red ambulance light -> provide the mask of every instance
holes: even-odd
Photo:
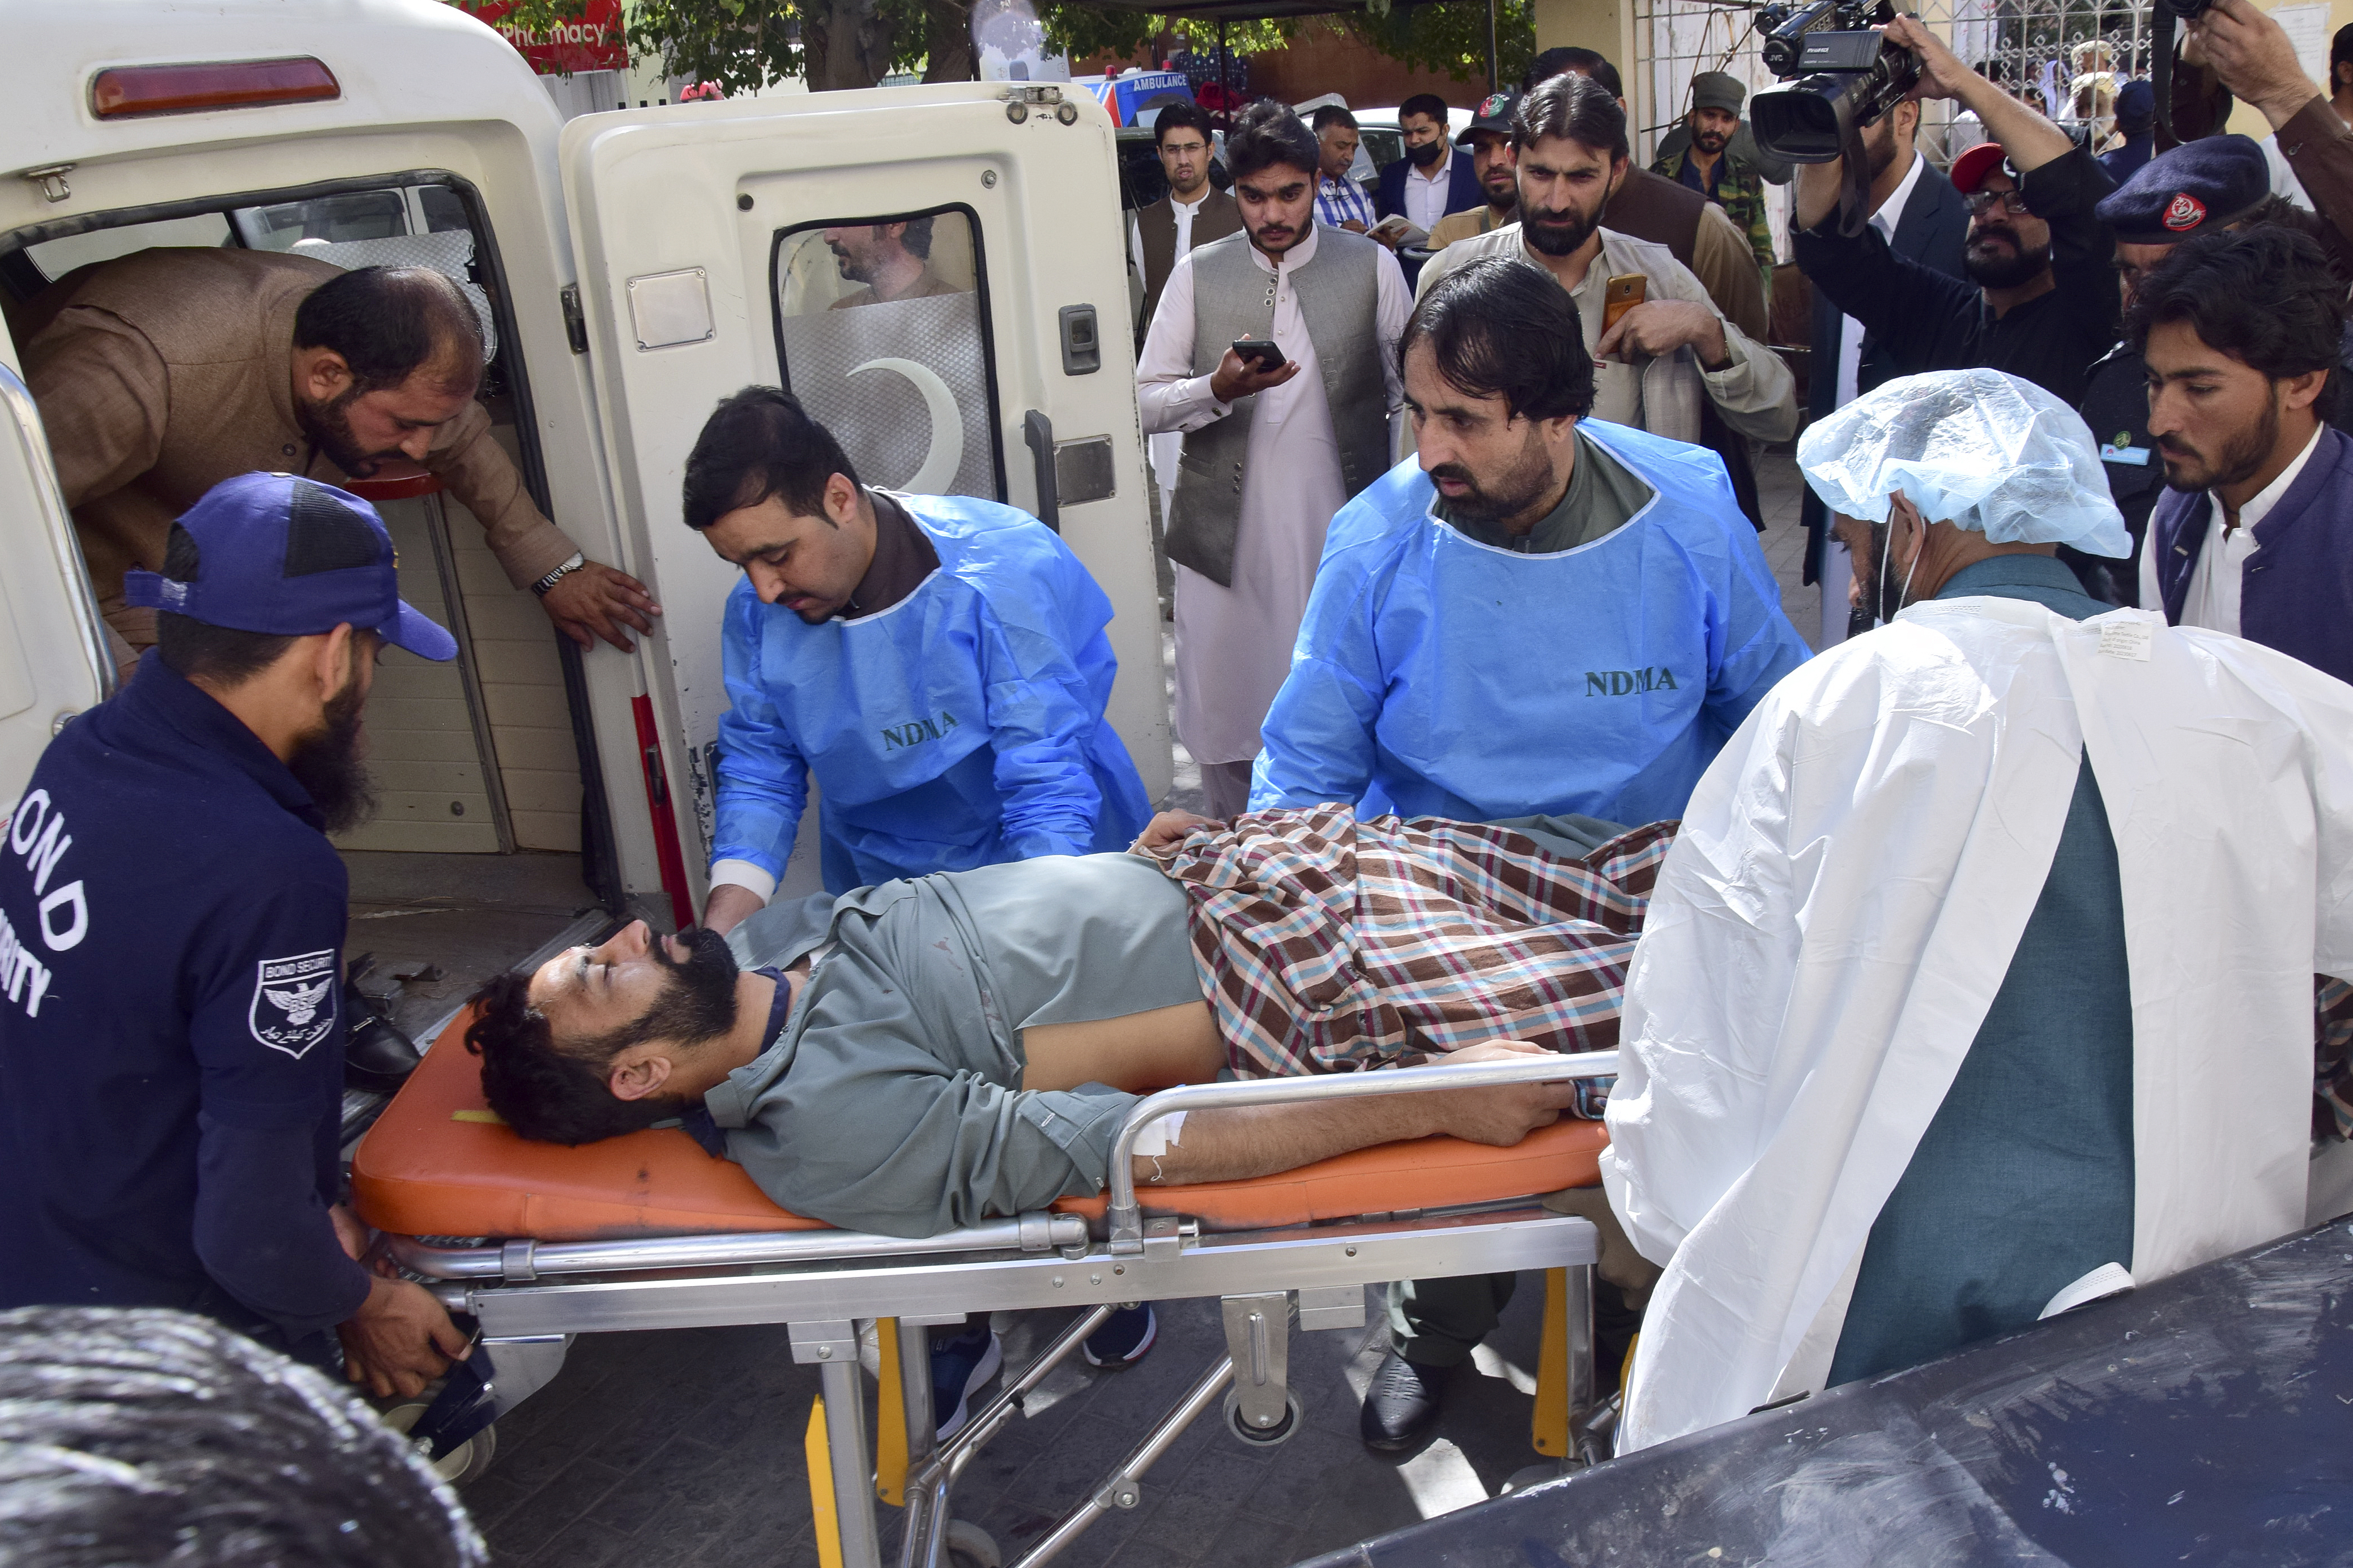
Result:
[[[316,58],[299,57],[253,60],[112,68],[98,72],[91,80],[91,104],[97,118],[109,120],[340,99],[340,86],[331,70]]]

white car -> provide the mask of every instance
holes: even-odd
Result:
[[[1404,157],[1404,146],[1396,107],[1351,109],[1359,129],[1360,142],[1356,157],[1348,173],[1369,192],[1376,187],[1379,168]],[[1335,93],[1320,96],[1293,106],[1303,119],[1311,119],[1316,109],[1334,104],[1348,108],[1343,96]],[[1449,142],[1467,129],[1473,117],[1472,110],[1449,107]]]

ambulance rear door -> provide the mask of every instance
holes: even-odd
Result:
[[[0,558],[7,563],[0,573],[0,814],[11,812],[49,739],[73,716],[102,700],[113,689],[115,668],[69,518],[54,475],[35,402],[15,370],[0,358]]]
[[[1110,711],[1155,799],[1169,785],[1171,758],[1143,453],[1138,427],[1113,124],[1099,103],[1042,84],[960,83],[739,100],[586,116],[565,125],[561,155],[610,478],[632,553],[667,614],[649,646],[646,733],[659,803],[675,816],[685,880],[699,909],[710,844],[716,723],[725,708],[718,634],[723,604],[739,574],[681,521],[681,487],[686,457],[714,404],[747,384],[786,386],[840,439],[862,480],[883,488],[1003,500],[1053,523],[1111,598],[1120,676]],[[924,263],[920,290],[881,300],[860,280],[875,225],[903,225],[898,242]],[[815,889],[817,869],[807,824],[785,893]]]

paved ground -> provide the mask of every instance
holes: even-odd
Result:
[[[818,1376],[793,1363],[778,1326],[584,1337],[557,1381],[501,1425],[499,1460],[465,1495],[502,1563],[543,1568],[814,1566],[802,1439]],[[1271,1568],[1491,1497],[1514,1471],[1538,1461],[1527,1440],[1541,1288],[1531,1277],[1473,1365],[1457,1373],[1436,1441],[1401,1462],[1370,1455],[1354,1436],[1362,1390],[1384,1347],[1377,1305],[1365,1329],[1294,1336],[1292,1382],[1305,1408],[1304,1430],[1285,1446],[1249,1450],[1206,1416],[1147,1477],[1139,1509],[1109,1516],[1058,1561],[1076,1568]],[[1217,1352],[1220,1338],[1214,1301],[1164,1307],[1161,1342],[1142,1365],[1120,1373],[1097,1373],[1078,1363],[1056,1372],[959,1483],[955,1512],[989,1531],[1010,1561],[1099,1482]],[[1788,458],[1770,457],[1759,477],[1769,524],[1762,540],[1792,619],[1810,640],[1820,623],[1816,590],[1799,587],[1799,479]],[[997,1319],[1015,1365],[1065,1320],[1039,1312]],[[1176,803],[1198,802],[1198,772],[1180,752]]]

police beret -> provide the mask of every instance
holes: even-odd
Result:
[[[2228,134],[2200,139],[2159,153],[2137,170],[2122,187],[2098,203],[2095,216],[2112,228],[2119,243],[2171,245],[2237,221],[2270,195],[2270,174],[2259,143],[2244,135]]]

